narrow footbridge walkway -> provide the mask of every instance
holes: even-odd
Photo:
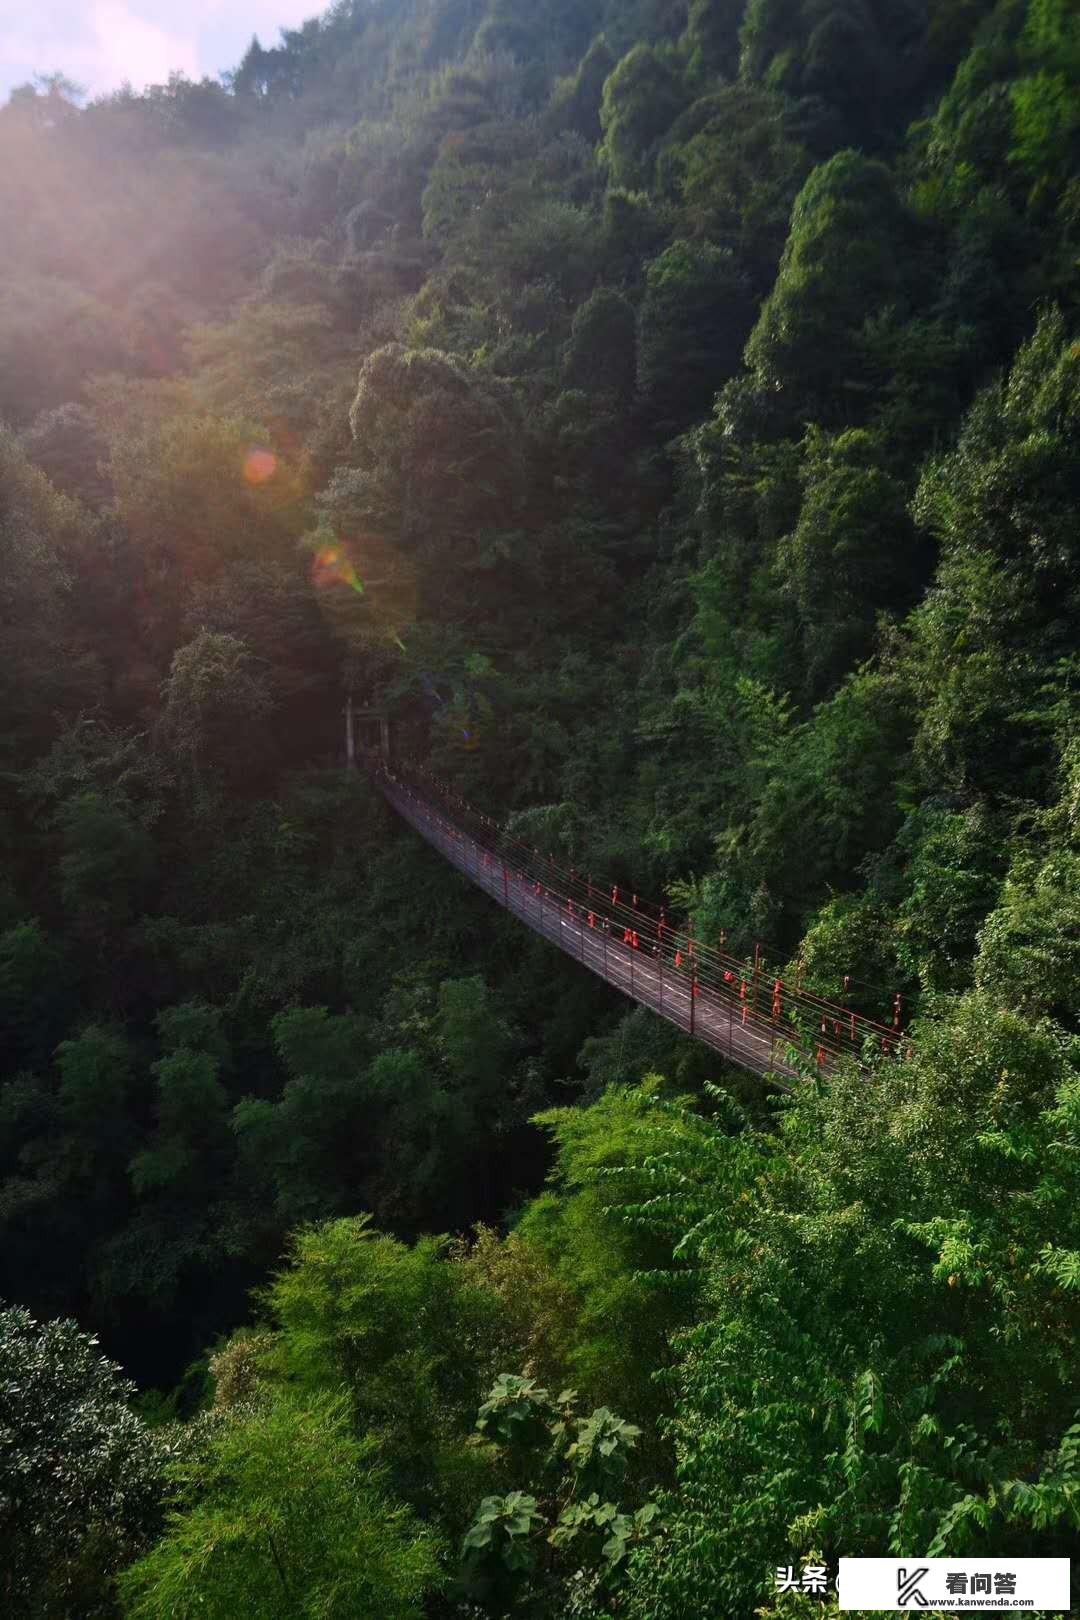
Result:
[[[751,963],[703,945],[682,925],[669,924],[665,911],[614,885],[602,885],[554,862],[508,836],[497,824],[422,771],[372,753],[363,755],[364,768],[392,808],[427,841],[499,905],[637,1003],[647,1007],[740,1066],[789,1088],[812,1065],[827,1069],[843,1057],[865,1058],[870,1050],[904,1058],[912,1047],[900,1028],[900,997],[895,998],[892,1026],[876,1022],[768,973],[758,950]]]

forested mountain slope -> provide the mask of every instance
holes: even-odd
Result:
[[[812,1599],[773,1592],[775,1566],[853,1553],[1068,1552],[1077,1517],[1080,1062],[1080,16],[1068,0],[345,0],[269,47],[254,43],[225,85],[184,81],[79,105],[59,79],[14,92],[0,120],[0,1291],[39,1320],[71,1316],[146,1387],[180,1387],[135,1418],[75,1330],[0,1315],[0,1374],[41,1388],[58,1436],[0,1496],[9,1612],[36,1615],[632,1616],[637,1620],[803,1614]],[[705,939],[769,958],[877,1018],[901,995],[917,1035],[914,1061],[808,1083],[784,1102],[603,988],[460,882],[341,764],[345,696],[391,715],[397,745],[563,862],[666,899]],[[78,1391],[98,1402],[109,1447],[87,1447]],[[48,1459],[68,1450],[73,1484],[57,1485]]]

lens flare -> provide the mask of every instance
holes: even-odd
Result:
[[[313,581],[317,589],[325,589],[335,585],[345,585],[360,595],[364,595],[364,587],[351,560],[340,544],[331,544],[321,547],[315,554],[313,566]]]
[[[416,616],[416,574],[414,562],[373,533],[341,534],[324,523],[304,540],[311,559],[311,578],[322,614],[335,633],[354,645],[372,646],[389,643],[405,654],[406,646],[403,637]]]
[[[245,456],[243,467],[244,478],[249,484],[257,486],[267,483],[274,475],[277,470],[278,460],[273,452],[265,448],[252,446]]]

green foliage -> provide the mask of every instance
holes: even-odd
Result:
[[[601,1554],[611,1570],[617,1570],[632,1549],[646,1540],[660,1511],[655,1503],[647,1503],[632,1514],[621,1512],[612,1502],[601,1502],[599,1494],[594,1492],[589,1497],[572,1503],[563,1509],[551,1538],[552,1545],[560,1548],[591,1539],[601,1539]]]
[[[82,680],[87,685],[82,701],[94,701],[96,669],[82,657],[65,610],[72,589],[75,558],[86,535],[82,515],[76,503],[53,488],[38,469],[31,466],[9,430],[0,432],[0,554],[3,583],[0,589],[0,622],[6,649],[0,681],[0,700],[5,718],[0,738],[1,757],[12,766],[24,766],[53,737],[56,710],[70,701]]]
[[[406,547],[430,547],[489,521],[512,500],[513,481],[520,454],[515,407],[508,390],[437,351],[410,352],[396,344],[376,351],[363,366],[349,418],[353,436],[355,467],[340,472],[328,492],[328,502],[354,522],[392,531]]]
[[[66,276],[53,274],[32,285],[24,281],[6,287],[0,358],[5,381],[0,403],[4,420],[29,426],[41,413],[79,395],[86,374],[106,369],[119,360],[131,364],[133,332],[127,331],[108,304]]]
[[[58,1101],[61,1114],[72,1131],[73,1144],[88,1168],[104,1168],[109,1159],[122,1152],[125,1143],[130,1140],[130,1116],[126,1105],[133,1080],[132,1046],[120,1030],[90,1025],[77,1038],[60,1043],[55,1053],[58,1076]]]
[[[19,923],[0,934],[0,1046],[6,1068],[12,1073],[24,1066],[46,1061],[51,1047],[51,1038],[60,1023],[65,999],[63,978],[64,968],[62,953],[37,921]]]
[[[741,1603],[758,1590],[776,1541],[800,1554],[843,1546],[977,1551],[1007,1531],[1018,1545],[1031,1545],[1012,1485],[1036,1456],[1061,1443],[1062,1417],[1074,1404],[1073,1376],[1065,1345],[1075,1301],[1064,1289],[1055,1295],[1043,1253],[1067,1198],[1074,1068],[1055,1036],[970,997],[942,1024],[924,1027],[914,1062],[795,1095],[776,1138],[761,1137],[753,1180],[744,1157],[716,1201],[700,1245],[710,1272],[708,1317],[684,1342],[676,1435],[680,1460],[677,1517],[661,1547],[637,1565],[640,1612],[680,1615],[699,1601]],[[717,1171],[737,1145],[717,1137]],[[723,1500],[741,1504],[737,1518],[719,1512]]]
[[[61,898],[74,928],[104,938],[132,920],[144,901],[154,873],[154,849],[148,833],[125,810],[88,790],[67,800],[56,814],[62,849],[59,864],[59,885]]]
[[[194,327],[187,343],[197,370],[200,400],[217,410],[236,413],[254,421],[274,419],[279,433],[311,432],[317,425],[318,400],[326,391],[350,385],[354,369],[342,366],[337,328],[355,313],[357,299],[352,296],[344,272],[334,274],[317,259],[275,260],[265,273],[267,295],[242,302],[229,321]],[[301,286],[311,302],[300,302]],[[307,286],[300,281],[306,271]]]
[[[577,1313],[575,1298],[569,1286],[558,1278],[553,1263],[542,1251],[512,1231],[502,1238],[493,1228],[478,1225],[472,1243],[460,1243],[454,1257],[473,1281],[497,1302],[498,1309],[490,1343],[494,1365],[527,1364],[543,1379],[556,1381],[566,1367]]]
[[[777,553],[778,585],[792,603],[802,640],[799,660],[811,694],[817,696],[837,685],[840,677],[872,651],[876,616],[887,611],[896,615],[908,604],[921,571],[922,551],[907,512],[907,490],[883,465],[887,448],[874,434],[850,429],[832,440],[813,436],[805,447],[802,475],[805,491],[794,532],[780,541]]]
[[[615,278],[641,278],[643,250],[656,251],[665,243],[670,233],[670,227],[664,212],[646,192],[614,187],[605,192],[602,217],[604,242],[610,275]]]
[[[182,1181],[184,1196],[194,1202],[200,1185],[208,1193],[212,1187],[214,1170],[229,1162],[226,1147],[229,1142],[226,1095],[218,1077],[219,1064],[210,1054],[181,1050],[153,1065],[158,1091],[158,1124],[156,1138],[131,1161],[131,1174],[136,1193],[167,1188],[174,1189]]]
[[[970,981],[970,965],[982,924],[998,898],[1001,876],[1001,864],[993,821],[981,804],[962,814],[925,809],[910,819],[897,843],[911,852],[906,875],[910,889],[897,911],[898,958],[903,967],[929,991],[948,991],[965,988]]]
[[[515,1490],[504,1497],[492,1496],[485,1498],[464,1541],[467,1562],[500,1564],[511,1574],[523,1574],[532,1568],[535,1556],[528,1540],[536,1526],[545,1522],[538,1512],[536,1498]]]
[[[489,992],[481,977],[448,980],[439,988],[438,1039],[455,1076],[479,1103],[486,1101],[503,1080],[510,1039],[509,1033],[492,1012]]]
[[[691,66],[698,72],[718,73],[729,79],[735,76],[739,53],[738,28],[746,8],[745,0],[691,0],[684,39],[691,51]]]
[[[30,461],[44,472],[53,486],[62,493],[96,505],[105,500],[109,493],[108,483],[101,473],[100,464],[106,453],[106,440],[98,431],[91,412],[84,406],[70,403],[41,413],[20,435],[20,442]]]
[[[578,1421],[576,1437],[567,1449],[566,1460],[576,1477],[578,1488],[585,1490],[591,1485],[601,1485],[607,1488],[620,1481],[627,1468],[627,1454],[634,1446],[641,1432],[640,1428],[619,1418],[606,1407],[599,1407],[588,1419]]]
[[[1063,0],[1032,0],[1020,45],[1022,61],[1029,72],[1011,88],[1015,143],[1009,157],[1026,171],[1028,177],[1044,184],[1062,181],[1075,159],[1080,127],[1072,86],[1080,66],[1080,30],[1075,16]]]
[[[538,1440],[557,1416],[558,1408],[545,1390],[538,1386],[535,1379],[505,1373],[499,1375],[490,1393],[479,1409],[476,1428],[479,1432],[505,1446],[522,1446]]]
[[[155,576],[162,584],[192,575],[199,579],[214,575],[225,560],[242,558],[274,536],[274,510],[278,496],[278,483],[254,484],[244,475],[247,452],[263,437],[257,423],[190,413],[114,430],[110,469],[120,514],[137,544],[144,548]],[[193,502],[189,495],[193,485],[199,493]]]
[[[991,913],[979,935],[979,949],[975,969],[977,983],[1000,998],[1002,1004],[1036,1015],[1052,1016],[1071,1026],[1076,1019],[1072,995],[1076,971],[1077,934],[1076,929],[1078,857],[1075,851],[1060,851],[1039,865],[1029,857],[1019,857],[1005,882],[997,908]]]
[[[916,746],[924,774],[931,785],[987,791],[993,783],[1013,794],[1044,790],[1057,707],[1068,687],[1071,609],[1068,581],[1073,550],[1068,517],[1080,468],[1072,429],[1078,407],[1076,346],[1066,341],[1061,315],[1048,311],[1019,355],[1008,379],[985,390],[972,407],[955,450],[933,462],[921,479],[915,502],[915,515],[938,536],[943,557],[934,586],[911,617],[921,714]]]
[[[571,385],[592,391],[600,389],[611,392],[625,406],[633,387],[635,372],[635,313],[628,299],[614,288],[600,287],[578,307],[572,324],[564,361],[567,379]]]
[[[645,294],[641,307],[638,352],[638,387],[650,412],[668,427],[680,427],[700,416],[709,406],[716,392],[735,370],[750,327],[752,312],[747,280],[730,250],[681,240],[675,242],[647,266]]]
[[[789,400],[787,411],[796,421],[807,406],[822,412],[826,420],[834,419],[851,401],[857,413],[860,394],[871,382],[862,327],[871,313],[904,300],[905,261],[910,257],[904,218],[892,176],[884,164],[844,151],[814,171],[796,199],[789,235],[774,288],[766,302],[746,348],[746,359],[761,387],[781,393]]]
[[[571,129],[595,146],[601,135],[601,106],[604,86],[616,63],[603,37],[594,40],[582,58],[573,74],[557,82],[552,93],[547,118],[554,127]]]
[[[868,0],[857,6],[804,4],[799,0],[749,0],[739,36],[742,76],[793,93],[820,97],[833,108],[847,134],[874,144],[904,106],[918,78],[923,59],[927,9],[890,5],[887,0]]]
[[[271,1190],[283,1221],[290,1224],[311,1217],[329,1195],[337,1208],[342,1200],[341,1183],[348,1177],[353,1159],[348,1147],[360,1121],[365,1100],[360,1067],[361,1053],[355,1019],[329,1016],[325,1009],[299,1009],[278,1015],[273,1024],[274,1041],[290,1077],[277,1104],[261,1098],[244,1098],[237,1106],[233,1118],[243,1164],[250,1165],[252,1179]]]
[[[796,111],[777,94],[743,84],[723,85],[691,104],[669,130],[658,160],[658,181],[678,199],[687,234],[704,235],[734,249],[758,289],[770,289],[788,233],[792,204],[812,165]]]
[[[636,1416],[653,1417],[658,1396],[645,1369],[665,1360],[667,1335],[684,1318],[690,1304],[689,1278],[671,1279],[669,1285],[652,1274],[667,1268],[672,1234],[624,1222],[610,1208],[616,1196],[605,1176],[618,1168],[621,1185],[646,1197],[653,1175],[652,1159],[668,1138],[652,1102],[660,1084],[654,1080],[637,1092],[613,1088],[588,1110],[551,1110],[538,1120],[553,1132],[559,1149],[552,1190],[539,1196],[525,1211],[515,1230],[524,1242],[545,1252],[580,1304],[568,1374],[587,1400],[618,1402]],[[647,1342],[652,1348],[643,1360],[640,1348]]]
[[[367,1616],[376,1611],[391,1620],[420,1620],[426,1596],[439,1588],[438,1545],[407,1509],[387,1498],[371,1445],[356,1441],[349,1433],[342,1402],[326,1397],[304,1406],[282,1394],[265,1411],[241,1409],[210,1429],[194,1455],[175,1464],[171,1471],[175,1506],[166,1535],[121,1581],[125,1613],[135,1617],[215,1615]]]
[[[643,43],[634,46],[620,61],[605,82],[599,118],[604,139],[601,150],[613,186],[633,188],[648,183],[650,159],[657,143],[672,121],[679,107],[678,82],[670,56],[661,49]]]
[[[629,1514],[599,1494],[610,1486],[623,1486],[628,1456],[642,1431],[602,1407],[586,1418],[573,1416],[574,1390],[564,1391],[555,1401],[530,1378],[502,1373],[481,1408],[476,1428],[508,1450],[521,1471],[529,1472],[529,1450],[536,1452],[549,1439],[548,1470],[558,1467],[564,1476],[551,1489],[542,1511],[538,1497],[519,1490],[484,1498],[463,1541],[463,1577],[466,1591],[491,1612],[534,1610],[537,1599],[545,1611],[544,1590],[558,1580],[558,1566],[567,1551],[578,1566],[572,1580],[581,1580],[581,1559],[594,1563],[594,1580],[611,1591],[631,1546],[646,1541],[658,1510],[650,1503]],[[533,1584],[542,1556],[541,1533],[553,1524],[545,1540],[556,1556],[545,1555],[540,1587]]]
[[[345,1390],[359,1431],[369,1433],[377,1442],[396,1493],[428,1513],[437,1510],[460,1523],[465,1493],[474,1489],[476,1463],[465,1443],[486,1368],[462,1351],[484,1339],[492,1313],[490,1297],[462,1270],[443,1263],[443,1243],[427,1238],[411,1248],[373,1230],[364,1217],[301,1230],[291,1243],[292,1265],[277,1276],[265,1299],[281,1334],[273,1363],[290,1384],[309,1392],[327,1388]]]
[[[120,1369],[99,1354],[96,1341],[67,1320],[39,1324],[24,1309],[13,1306],[0,1311],[0,1532],[5,1550],[3,1588],[8,1611],[28,1617],[102,1617],[114,1615],[111,1575],[145,1544],[156,1529],[167,1449],[132,1412],[129,1402],[136,1386],[118,1376]]]
[[[205,630],[175,654],[164,692],[162,726],[171,748],[192,774],[199,778],[208,770],[224,771],[234,784],[265,768],[273,744],[268,730],[274,703],[247,647],[235,637]]]

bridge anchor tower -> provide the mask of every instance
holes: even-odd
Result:
[[[391,756],[391,738],[389,717],[385,709],[355,706],[353,697],[349,693],[345,707],[345,727],[346,761],[349,769],[355,769],[358,738],[360,747],[378,753],[387,763]]]

